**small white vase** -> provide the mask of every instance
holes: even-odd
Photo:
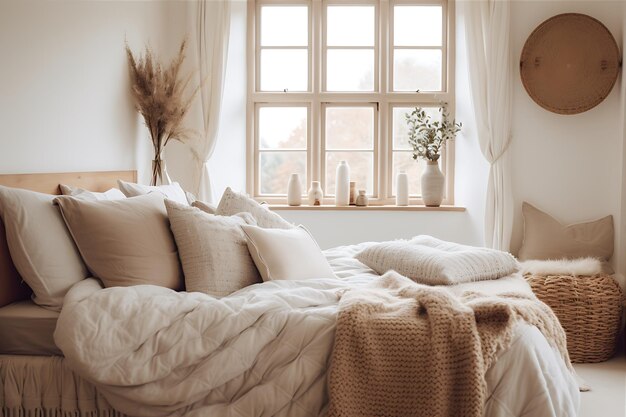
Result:
[[[310,206],[318,206],[322,205],[323,199],[323,191],[321,185],[319,181],[312,181],[311,186],[308,192],[308,202]]]
[[[292,173],[289,180],[288,185],[288,194],[287,198],[289,206],[300,206],[302,202],[302,187],[299,174],[297,173]]]
[[[407,173],[404,171],[400,171],[396,179],[396,206],[409,206],[408,176]]]
[[[438,161],[433,161],[427,160],[427,165],[421,177],[421,184],[422,198],[426,207],[439,207],[443,199],[445,178],[439,167]]]
[[[350,170],[349,166],[345,160],[342,160],[337,167],[336,173],[335,192],[335,206],[348,206],[350,201]]]
[[[366,190],[359,190],[358,195],[355,201],[355,205],[360,207],[364,207],[368,205],[368,198],[366,194]]]

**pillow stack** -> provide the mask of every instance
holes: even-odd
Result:
[[[179,252],[185,278],[186,291],[198,291],[217,296],[224,296],[250,285],[263,281],[282,279],[334,278],[331,268],[314,239],[302,226],[295,227],[251,198],[227,188],[217,208],[198,201],[190,207],[171,201],[165,201],[171,227]]]
[[[19,285],[20,275],[31,289],[35,303],[53,310],[60,310],[66,293],[73,285],[89,276],[99,278],[105,287],[145,285],[156,285],[176,290],[197,291],[220,297],[265,280],[290,279],[335,278],[315,239],[301,226],[297,228],[247,196],[227,188],[217,208],[196,200],[186,194],[178,184],[153,187],[119,181],[120,190],[112,189],[101,194],[61,184],[62,197],[0,186],[0,235],[6,234],[6,245],[0,245],[1,259],[12,259],[13,263],[0,265],[0,273],[9,278],[3,282],[0,306],[24,298],[30,289]]]

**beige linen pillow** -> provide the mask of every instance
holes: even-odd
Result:
[[[572,259],[586,257],[593,257],[608,262],[614,251],[614,232],[613,219],[610,215],[598,220],[565,226],[551,216],[528,203],[524,202],[522,206],[522,210],[524,221],[524,233],[523,242],[518,254],[519,259],[523,261],[533,259],[541,260],[554,259]]]
[[[264,207],[251,198],[244,194],[234,192],[229,186],[224,192],[216,210],[216,215],[229,216],[243,212],[251,213],[255,219],[259,227],[266,228],[270,228],[289,229],[295,227],[277,214]]]
[[[218,216],[206,213],[197,208],[182,205],[166,199],[165,204],[169,218],[170,226],[175,238],[184,272],[186,291],[191,292],[201,292],[216,296],[224,296],[250,285],[261,282],[259,274],[247,248],[246,239],[240,227],[245,224],[255,224],[254,218],[248,213],[243,213],[233,216]]]
[[[88,272],[57,208],[53,203],[55,196],[19,189],[0,186],[0,216],[4,224],[7,242],[13,263],[22,278],[34,292],[33,301],[39,305],[57,311],[61,309],[65,295],[72,286],[88,276]]]
[[[191,205],[191,206],[199,209],[208,214],[216,214],[217,207],[216,209],[216,207],[198,200],[195,200]]]
[[[66,185],[64,184],[60,184],[60,188],[62,195],[76,196],[82,199],[95,201],[112,200],[116,200],[125,199],[126,197],[121,191],[115,188],[112,188],[104,192],[94,192],[84,189]]]
[[[113,201],[86,201],[67,196],[59,197],[54,200],[59,204],[64,219],[87,265],[94,275],[102,280],[106,287],[152,284],[178,290],[183,289],[183,278],[175,243],[170,230],[162,195],[153,193],[143,196]]]
[[[295,280],[321,278],[336,278],[329,264],[315,240],[303,226],[289,229],[264,229],[256,226],[242,225],[242,229],[246,235],[248,248],[264,281],[275,280]]]
[[[126,197],[134,197],[144,195],[151,193],[158,193],[166,198],[177,202],[181,204],[189,205],[185,191],[182,188],[176,181],[171,184],[155,186],[149,186],[141,184],[126,182],[122,180],[118,180],[118,184],[119,188]]]

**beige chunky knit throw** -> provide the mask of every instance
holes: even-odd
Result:
[[[392,271],[383,276],[368,288],[351,290],[342,295],[329,378],[329,416],[361,417],[368,416],[482,417],[485,398],[485,373],[495,360],[498,349],[508,347],[512,341],[514,324],[520,319],[538,327],[552,345],[558,348],[569,365],[565,335],[556,317],[547,305],[525,295],[507,295],[491,296],[469,293],[460,298],[441,288],[420,285]]]

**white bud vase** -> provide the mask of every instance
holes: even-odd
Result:
[[[323,199],[323,191],[321,185],[319,181],[312,181],[311,186],[308,192],[308,202],[310,206],[318,206],[322,205]]]
[[[407,173],[404,171],[400,171],[396,179],[396,206],[409,206],[408,176]]]
[[[335,187],[336,185],[335,196],[335,206],[348,206],[350,201],[350,170],[346,160],[342,160],[337,167],[336,174],[336,180]]]
[[[288,185],[288,194],[287,198],[289,206],[300,206],[302,202],[302,188],[300,178],[298,173],[292,173],[289,180]]]
[[[439,207],[443,199],[445,178],[439,167],[438,161],[433,161],[427,160],[426,168],[422,174],[421,179],[421,185],[422,197],[424,204],[428,207]]]

